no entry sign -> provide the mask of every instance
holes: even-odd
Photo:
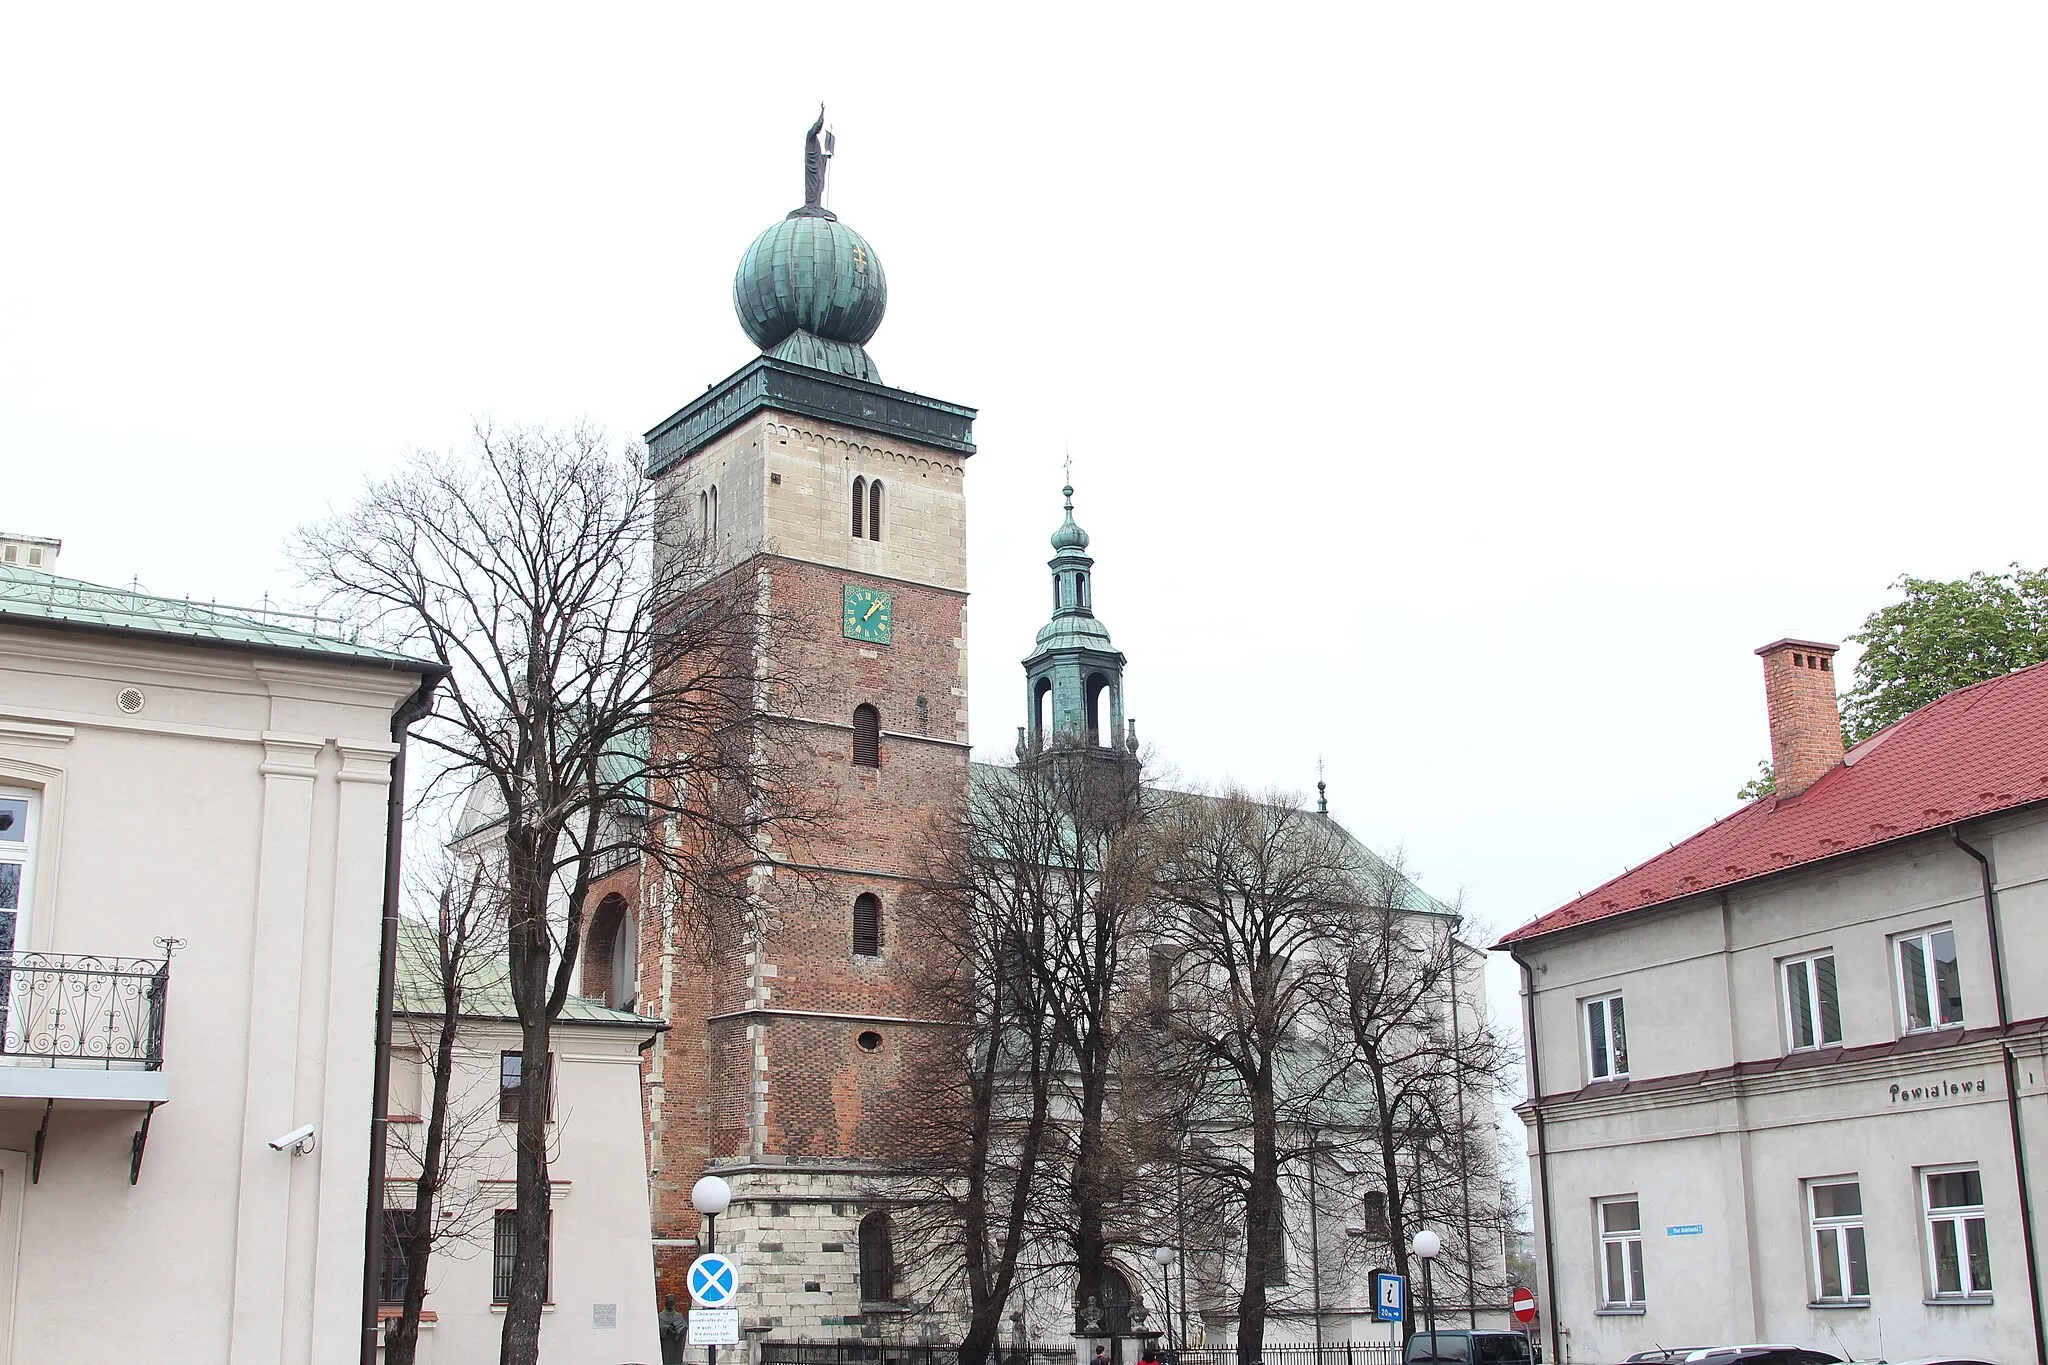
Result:
[[[1527,1287],[1516,1287],[1511,1297],[1511,1310],[1517,1322],[1526,1325],[1534,1320],[1537,1308],[1535,1296]]]

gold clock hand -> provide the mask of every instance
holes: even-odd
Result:
[[[868,608],[862,619],[865,620],[873,615],[882,605],[880,601],[875,601],[870,603]]]

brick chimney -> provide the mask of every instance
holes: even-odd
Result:
[[[1842,762],[1844,753],[1833,661],[1838,645],[1783,638],[1755,651],[1763,659],[1776,795],[1782,798],[1796,797]]]

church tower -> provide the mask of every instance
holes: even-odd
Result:
[[[830,817],[815,830],[776,833],[772,858],[750,871],[755,898],[773,910],[696,946],[656,923],[641,932],[640,998],[671,1025],[645,1066],[658,1289],[686,1301],[683,1277],[701,1242],[689,1189],[707,1171],[728,1179],[733,1203],[718,1222],[718,1250],[736,1252],[742,1266],[741,1321],[780,1340],[884,1336],[898,1313],[888,1209],[871,1203],[873,1177],[890,1156],[905,1072],[923,1047],[949,1035],[919,986],[928,969],[906,911],[937,821],[963,810],[968,790],[965,486],[975,410],[885,385],[866,347],[884,317],[888,285],[875,248],[824,206],[825,171],[833,146],[819,119],[807,142],[805,203],[760,234],[741,256],[732,291],[741,326],[761,353],[658,425],[645,438],[665,534],[703,536],[720,573],[740,575],[791,628],[772,644],[774,670],[803,680],[792,716],[799,784],[817,796]]]
[[[1028,723],[1019,729],[1019,759],[1025,759],[1050,747],[1075,746],[1116,751],[1135,751],[1135,739],[1125,718],[1123,679],[1124,656],[1113,647],[1108,630],[1092,611],[1094,559],[1088,554],[1089,536],[1074,520],[1073,486],[1064,487],[1065,521],[1051,536],[1053,616],[1038,633],[1033,654],[1025,660]]]

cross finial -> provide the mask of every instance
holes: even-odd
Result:
[[[1070,451],[1066,454],[1063,464],[1065,478],[1065,482],[1071,484],[1071,476],[1072,460]]]

